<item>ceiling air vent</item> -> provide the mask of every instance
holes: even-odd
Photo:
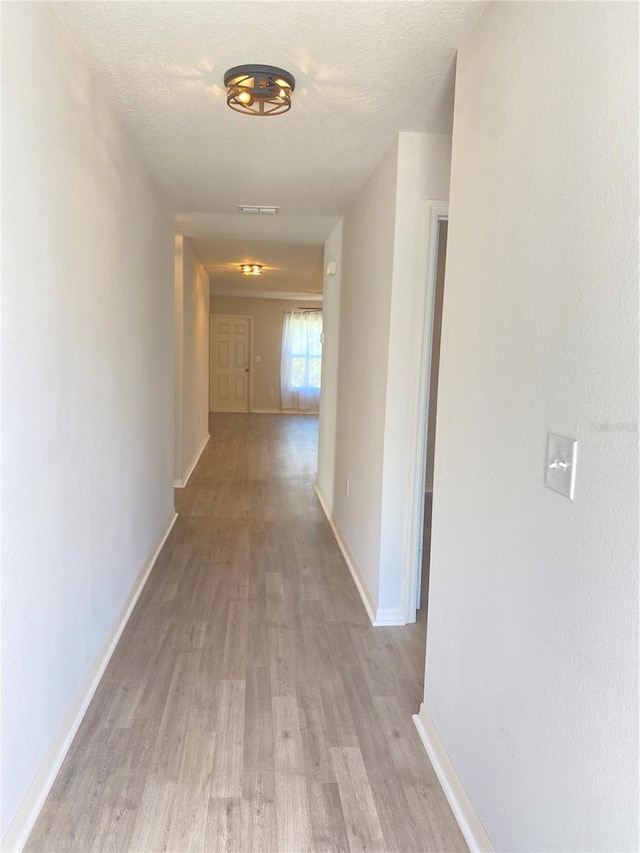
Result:
[[[278,213],[280,207],[274,206],[257,206],[253,205],[247,206],[240,205],[239,210],[241,214],[260,215],[274,215]]]

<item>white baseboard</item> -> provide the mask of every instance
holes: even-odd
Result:
[[[0,848],[4,853],[19,853],[23,848],[29,836],[99,683],[162,548],[178,517],[174,514],[142,568],[120,613],[70,707],[59,731],[47,752],[1,843]]]
[[[253,408],[250,413],[253,414],[271,414],[294,415],[312,415],[316,416],[320,413],[317,411],[303,411],[295,410],[273,409],[259,409]]]
[[[314,488],[326,517],[330,525],[355,584],[371,622],[374,626],[376,621],[377,609],[375,602],[368,589],[357,564],[347,545],[344,541],[341,533],[337,527],[335,521],[326,501],[319,487],[315,483]]]
[[[425,749],[462,833],[471,853],[491,853],[492,847],[488,836],[470,800],[423,703],[418,715],[414,715],[413,719]]]
[[[174,480],[174,488],[182,488],[186,486],[210,438],[210,434],[207,434],[204,438],[192,461],[182,479],[178,479]]]
[[[404,609],[400,607],[397,608],[377,609],[375,619],[373,622],[374,627],[381,627],[385,626],[389,627],[394,626],[403,626],[407,624],[406,615]]]
[[[211,414],[267,414],[290,415],[301,415],[318,416],[320,411],[308,411],[292,410],[264,408],[253,408],[248,411],[246,410],[242,410],[234,412],[226,410],[211,410]]]

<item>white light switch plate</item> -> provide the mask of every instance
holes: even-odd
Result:
[[[577,452],[577,440],[549,432],[548,440],[546,471],[546,486],[573,500],[574,496]]]

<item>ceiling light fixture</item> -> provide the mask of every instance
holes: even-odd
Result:
[[[242,275],[261,275],[263,266],[258,264],[243,264],[239,267]]]
[[[227,103],[230,108],[244,114],[261,116],[276,115],[289,111],[291,104],[291,95],[295,88],[295,78],[287,71],[272,66],[248,64],[231,68],[224,74],[224,84],[227,89]]]

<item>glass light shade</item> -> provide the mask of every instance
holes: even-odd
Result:
[[[240,264],[240,270],[243,275],[261,275],[262,271],[262,265],[256,264]]]

